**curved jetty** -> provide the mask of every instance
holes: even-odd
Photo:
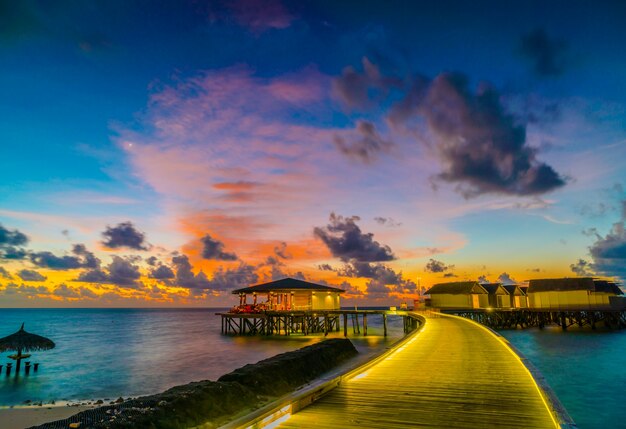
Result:
[[[383,429],[408,427],[473,428],[481,427],[536,428],[576,427],[546,386],[540,387],[542,380],[537,374],[535,378],[522,360],[501,336],[474,322],[455,316],[431,314],[425,316],[426,322],[420,330],[390,354],[339,385],[316,402],[283,420],[280,428],[335,428],[339,422],[342,428],[379,428]]]

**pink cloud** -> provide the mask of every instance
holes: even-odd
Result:
[[[225,4],[233,14],[235,19],[239,25],[246,27],[255,34],[259,34],[271,29],[283,29],[289,27],[295,19],[295,16],[291,14],[279,0],[234,0]]]

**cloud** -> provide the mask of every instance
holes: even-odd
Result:
[[[123,258],[113,254],[111,262],[105,269],[98,268],[85,271],[80,273],[78,277],[75,281],[91,283],[102,283],[111,284],[127,288],[137,289],[143,287],[139,281],[141,274],[138,266],[132,263],[132,258]]]
[[[425,270],[426,272],[435,273],[441,273],[453,270],[454,269],[454,265],[446,265],[444,262],[436,260],[431,258],[427,264],[426,263]]]
[[[5,279],[12,280],[13,278],[9,272],[3,267],[0,266],[0,277]]]
[[[176,268],[176,274],[175,283],[179,286],[190,289],[199,290],[225,291],[248,286],[254,283],[258,280],[255,267],[242,262],[237,267],[230,269],[225,269],[221,266],[214,272],[211,280],[208,279],[205,273],[201,271],[196,274],[193,273],[191,264],[186,254],[173,257],[172,262]]]
[[[373,64],[368,58],[364,57],[362,61],[363,72],[361,73],[350,66],[346,67],[340,76],[332,80],[332,90],[333,94],[343,105],[349,109],[366,109],[372,107],[378,102],[385,98],[392,87],[401,85],[401,81],[394,77],[384,76],[380,71],[377,65]]]
[[[594,275],[593,269],[593,265],[587,261],[582,259],[578,259],[577,263],[570,264],[570,268],[572,272],[579,276],[584,277],[589,277]]]
[[[223,251],[224,244],[218,240],[214,239],[208,234],[200,239],[203,244],[203,248],[201,254],[203,258],[211,260],[234,261],[238,259],[237,255],[234,253],[228,253]]]
[[[176,276],[173,270],[169,267],[161,264],[150,271],[149,276],[151,278],[159,280],[167,280],[174,279]]]
[[[594,228],[593,233],[595,234],[596,240],[589,249],[590,254],[593,260],[592,270],[600,274],[608,276],[615,276],[624,279],[626,278],[626,231],[625,227],[626,217],[626,199],[622,203],[622,213],[620,221],[614,223],[610,231],[607,235],[601,236]]]
[[[63,283],[57,286],[52,292],[52,295],[62,298],[69,299],[95,299],[100,296],[89,289],[84,287],[75,288],[69,287]]]
[[[10,283],[5,286],[3,291],[2,291],[4,295],[20,295],[35,296],[48,295],[49,291],[47,287],[42,285],[38,286],[25,285],[25,284],[18,285],[14,283]]]
[[[176,269],[176,274],[175,283],[180,286],[191,289],[209,289],[210,285],[205,273],[201,271],[197,274],[193,274],[191,263],[186,255],[180,255],[172,258],[172,262]]]
[[[23,269],[19,271],[18,270],[17,274],[22,280],[27,281],[34,281],[39,282],[44,281],[48,278],[41,274],[36,271],[27,269]]]
[[[29,255],[30,260],[38,267],[48,268],[56,270],[63,270],[81,268],[99,268],[100,264],[100,260],[91,252],[89,252],[83,244],[77,244],[73,246],[72,253],[76,256],[63,255],[65,256],[57,256],[48,251],[32,252]]]
[[[281,242],[280,245],[274,247],[274,252],[279,258],[284,259],[291,259],[292,255],[288,254],[286,250],[287,246],[287,242]]]
[[[538,195],[557,189],[565,184],[565,180],[549,165],[537,160],[537,151],[526,143],[526,127],[516,121],[512,114],[506,111],[500,100],[500,94],[493,88],[485,84],[480,85],[476,93],[470,90],[467,77],[459,73],[443,73],[431,79],[421,76],[405,79],[382,75],[379,69],[368,61],[364,61],[364,72],[360,73],[350,68],[332,82],[337,97],[347,106],[366,108],[372,103],[372,91],[386,102],[378,101],[379,106],[389,105],[387,120],[390,126],[397,131],[417,136],[419,141],[430,143],[441,162],[442,172],[434,176],[436,180],[457,184],[456,190],[467,198],[487,193],[496,193],[514,195]],[[358,149],[364,147],[377,147],[378,141],[369,139],[366,144],[355,145],[354,153],[359,153]],[[352,148],[344,142],[339,148],[345,151]]]
[[[314,235],[323,241],[331,252],[333,256],[338,257],[343,261],[353,260],[359,262],[371,262],[388,261],[396,259],[389,246],[383,245],[374,240],[372,233],[363,233],[360,228],[355,222],[361,219],[357,216],[345,217],[331,213],[328,226],[322,227],[314,227]]]
[[[375,126],[371,121],[359,120],[355,130],[346,132],[342,135],[338,134],[334,136],[333,142],[340,152],[348,157],[367,164],[372,163],[382,153],[388,153],[394,144],[389,140],[384,139],[377,131]]]
[[[516,280],[511,277],[508,273],[504,272],[498,276],[498,282],[503,284],[506,285],[513,285],[518,283]]]
[[[402,225],[402,223],[394,220],[393,218],[389,217],[375,217],[374,219],[378,224],[383,225],[390,227],[398,227]]]
[[[29,241],[28,237],[17,229],[11,230],[4,228],[0,223],[0,259],[17,259],[15,260],[23,259],[27,256],[27,252],[23,248]]]
[[[491,283],[488,278],[484,275],[482,275],[478,277],[478,282],[482,284],[485,283]]]
[[[144,251],[149,249],[149,247],[145,241],[145,234],[137,230],[131,222],[123,222],[113,227],[107,225],[106,230],[102,233],[103,239],[102,244],[106,247],[112,249],[125,248]]]
[[[522,37],[519,46],[520,52],[531,62],[534,74],[543,77],[548,77],[559,76],[563,74],[567,65],[567,57],[566,57],[568,45],[564,40],[556,39],[551,39],[547,34],[544,29],[538,28]]]
[[[500,96],[494,89],[484,85],[475,93],[470,92],[466,76],[458,74],[445,73],[436,77],[429,85],[423,97],[415,104],[409,107],[413,113],[424,118],[436,145],[436,151],[441,159],[443,171],[435,177],[445,182],[457,183],[457,190],[467,198],[487,193],[496,193],[514,195],[539,195],[564,186],[565,180],[552,167],[536,159],[537,150],[527,145],[525,126],[516,123],[514,117],[506,112],[500,101]]]
[[[233,0],[225,3],[227,8],[231,11],[236,21],[240,26],[248,28],[251,32],[258,35],[272,29],[284,29],[290,27],[295,18],[279,0]]]

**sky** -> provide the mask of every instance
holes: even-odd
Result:
[[[468,280],[519,283],[535,278],[601,276],[622,282],[626,276],[626,27],[626,7],[623,2],[546,1],[286,1],[282,0],[72,1],[0,1],[0,307],[92,307],[229,306],[238,303],[230,290],[289,276],[344,288],[344,305],[394,305],[412,299],[435,283]]]

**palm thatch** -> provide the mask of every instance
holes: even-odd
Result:
[[[0,339],[0,352],[13,351],[24,352],[46,350],[54,348],[55,344],[52,340],[38,335],[29,333],[24,330],[24,322],[19,331],[6,337]]]

